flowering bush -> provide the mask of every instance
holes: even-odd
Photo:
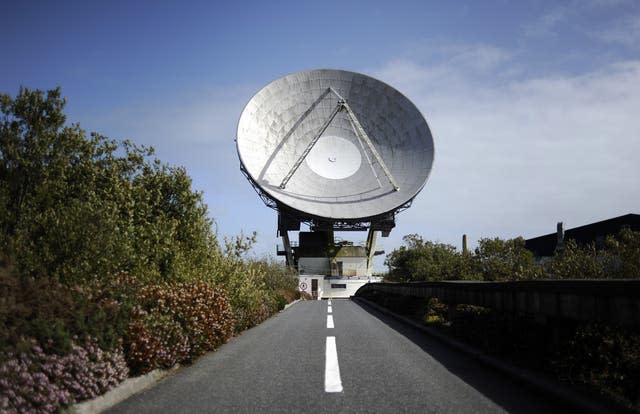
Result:
[[[277,312],[277,303],[275,298],[270,295],[270,292],[260,291],[256,291],[250,294],[245,294],[241,297],[236,297],[236,302],[233,310],[235,322],[234,331],[238,333],[250,328],[262,322],[270,317],[273,313]]]
[[[86,339],[83,346],[72,344],[72,353],[62,356],[52,355],[48,364],[43,364],[43,370],[49,378],[59,382],[62,386],[70,392],[74,400],[78,401],[95,397],[106,392],[127,378],[129,372],[122,348],[118,347],[113,352],[104,352],[93,339]]]
[[[157,310],[147,312],[138,307],[132,313],[132,319],[129,325],[129,329],[125,348],[127,361],[133,373],[140,374],[148,372],[156,368],[169,368],[177,363],[188,359],[191,349],[188,338],[181,325],[169,316],[160,314]]]
[[[72,353],[62,355],[45,353],[35,340],[27,340],[29,347],[25,351],[3,355],[0,367],[0,411],[4,413],[53,412],[61,405],[65,406],[75,401],[91,398],[104,393],[127,378],[128,370],[121,347],[112,352],[104,352],[98,347],[95,339],[87,339],[82,346],[72,342]]]
[[[90,337],[96,340],[102,350],[115,350],[127,326],[128,314],[118,301],[107,294],[106,290],[100,291],[90,286],[66,286],[50,278],[23,278],[0,269],[0,353],[15,352],[20,350],[20,337],[32,338],[45,349],[45,353],[63,355],[72,352],[72,344],[74,336],[81,338]]]
[[[146,372],[159,367],[169,367],[178,362],[186,361],[214,349],[225,342],[231,337],[233,329],[233,315],[224,291],[202,282],[167,284],[146,286],[139,291],[137,300],[140,305],[133,310],[125,342],[125,349],[130,366],[136,372]]]

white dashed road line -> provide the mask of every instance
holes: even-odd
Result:
[[[331,314],[332,312],[332,308],[330,305],[328,308],[328,313]]]
[[[342,392],[343,390],[340,374],[335,337],[333,336],[326,337],[325,382],[325,392]]]
[[[334,327],[334,322],[333,317],[332,315],[328,315],[327,318],[327,328],[329,329],[333,329]]]

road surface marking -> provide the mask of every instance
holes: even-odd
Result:
[[[332,304],[331,299],[329,299],[328,302],[328,306],[331,306]]]
[[[332,308],[330,305],[328,308],[328,313],[331,314],[332,312]]]
[[[335,338],[333,335],[326,338],[325,381],[325,392],[342,392],[343,390],[340,375]]]
[[[332,329],[334,328],[334,324],[333,317],[332,315],[328,315],[327,318],[327,327],[328,329]]]

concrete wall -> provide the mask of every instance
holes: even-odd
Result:
[[[609,323],[625,326],[640,328],[640,280],[535,280],[514,282],[474,282],[454,281],[403,283],[380,283],[365,285],[355,296],[365,296],[369,293],[424,298],[436,297],[448,305],[465,304],[481,306],[507,312],[529,314],[541,318],[550,318]]]
[[[335,298],[348,298],[354,295],[364,284],[368,283],[370,279],[350,279],[346,278],[326,279],[325,280],[324,275],[299,275],[299,290],[307,293],[312,294],[312,280],[314,279],[318,280],[318,299]]]
[[[363,276],[367,274],[367,257],[336,257],[335,259],[336,263],[342,263],[342,274],[340,275],[334,268],[332,271],[333,276],[343,276],[347,277],[352,276]]]

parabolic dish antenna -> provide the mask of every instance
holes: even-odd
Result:
[[[337,221],[364,220],[387,214],[407,205],[423,187],[429,175],[434,160],[434,146],[432,136],[426,121],[412,102],[391,86],[363,74],[340,70],[322,69],[294,73],[273,81],[257,93],[247,104],[240,117],[237,134],[237,149],[243,170],[256,189],[279,207],[288,208],[303,216]]]

